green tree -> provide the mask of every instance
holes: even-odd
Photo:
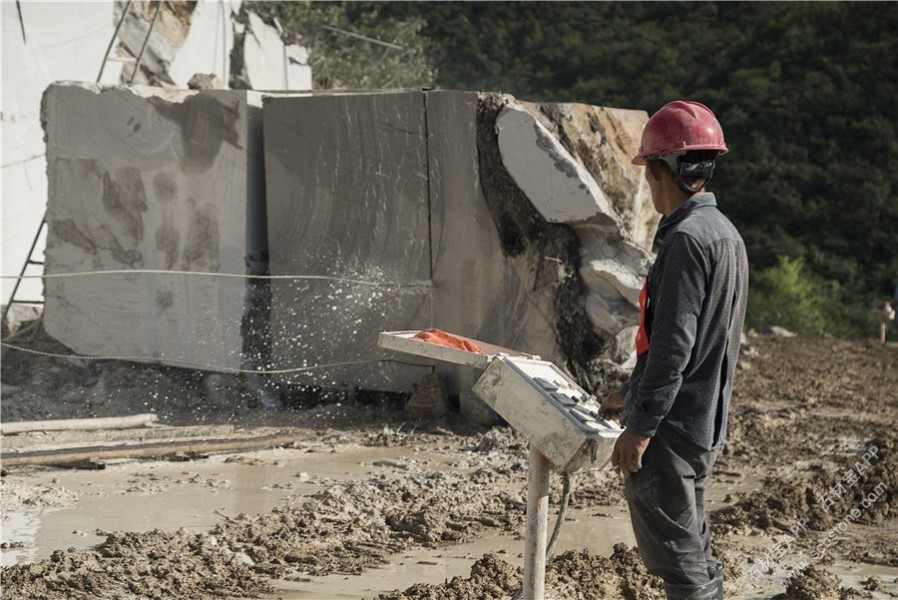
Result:
[[[427,60],[427,38],[420,34],[426,22],[419,16],[398,17],[382,15],[378,5],[372,3],[363,10],[356,10],[352,3],[332,2],[256,2],[248,6],[271,23],[276,19],[283,29],[285,41],[301,44],[309,50],[309,63],[312,69],[313,85],[316,89],[348,89],[359,90],[393,88],[425,88],[433,85],[435,75]]]
[[[797,332],[817,334],[825,332],[825,321],[821,298],[817,286],[805,272],[803,260],[780,257],[778,265],[761,270],[752,276],[752,285],[749,293],[746,320],[746,326],[760,330],[773,326],[780,326]]]

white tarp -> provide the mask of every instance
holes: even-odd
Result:
[[[2,132],[2,275],[16,276],[24,264],[46,208],[47,184],[44,135],[39,117],[42,93],[55,80],[95,82],[107,48],[115,32],[116,16],[113,2],[4,2],[2,6],[2,105],[0,111]],[[235,31],[244,28],[232,18],[241,9],[241,0],[208,0],[198,2],[190,18],[190,31],[168,67],[168,74],[178,87],[185,87],[194,73],[215,73],[227,86]],[[308,56],[304,48],[284,45],[275,29],[250,12],[251,26],[256,34],[246,44],[244,61],[254,89],[311,90],[311,69],[306,65]],[[117,57],[117,41],[104,68],[101,83],[119,83],[123,64]],[[25,280],[16,295],[17,300],[41,298],[43,289],[39,280]],[[8,302],[15,284],[14,279],[2,279],[2,303]],[[44,242],[43,238],[38,242],[34,258],[41,261]],[[39,266],[30,268],[27,274],[38,275],[42,272]]]
[[[96,80],[106,50],[114,31],[113,6],[111,2],[2,2],[2,9],[2,133],[2,275],[17,275],[27,257],[29,249],[45,211],[47,195],[45,148],[40,119],[41,95],[51,82],[62,79]],[[17,295],[19,299],[39,299],[43,288],[38,280],[23,282]],[[122,63],[109,61],[103,73],[103,82],[117,82],[120,74]],[[2,283],[2,302],[9,300],[15,281],[4,279]],[[43,246],[41,242],[35,258],[40,260]],[[28,271],[40,275],[40,268]]]

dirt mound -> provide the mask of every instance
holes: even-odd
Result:
[[[273,591],[271,584],[258,576],[243,557],[217,548],[208,535],[191,533],[181,530],[173,534],[160,531],[140,533],[113,533],[95,550],[77,550],[57,551],[48,559],[36,564],[16,565],[3,569],[4,596],[11,598],[75,599],[91,599],[109,597],[171,598],[188,596],[196,598],[245,598]]]
[[[414,545],[430,547],[472,539],[486,527],[516,530],[523,521],[523,500],[507,493],[491,491],[488,486],[478,486],[479,493],[464,485],[466,478],[460,474],[429,471],[421,471],[400,479],[374,478],[360,482],[341,482],[311,496],[297,496],[285,506],[260,517],[238,517],[220,525],[210,533],[236,552],[244,552],[258,563],[277,568],[287,565],[302,565],[302,570],[313,576],[337,571],[355,573],[384,562],[389,554],[404,550]]]
[[[403,591],[379,595],[377,600],[459,600],[473,598],[502,598],[513,594],[519,589],[522,572],[493,554],[486,554],[472,565],[470,578],[456,577],[442,585],[416,584]]]
[[[714,518],[716,526],[721,529],[728,527],[740,529],[747,525],[764,530],[775,526],[788,531],[799,517],[810,530],[822,531],[848,517],[853,522],[869,524],[881,523],[898,517],[898,435],[893,434],[889,437],[872,439],[865,452],[852,459],[844,460],[836,471],[817,471],[807,480],[787,480],[780,478],[767,479],[762,488],[731,506],[716,512]]]
[[[647,572],[634,548],[630,549],[626,545],[618,544],[610,557],[597,556],[585,551],[576,552],[570,551],[549,560],[546,571],[545,588],[547,596],[557,600],[591,598],[601,598],[607,600],[648,600],[664,598],[661,580],[652,576]],[[513,595],[521,588],[523,573],[521,569],[515,568],[495,555],[486,554],[472,566],[470,578],[456,577],[441,585],[417,584],[403,591],[378,596],[378,600],[466,600],[470,598],[500,598]]]
[[[840,593],[840,581],[838,577],[819,567],[809,566],[790,579],[786,592],[782,597],[786,600],[839,600],[843,597]]]

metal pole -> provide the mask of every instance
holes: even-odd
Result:
[[[47,213],[45,212],[31,246],[27,257],[13,288],[12,293],[2,312],[2,322],[5,322],[10,308],[13,303],[20,284],[27,269],[28,265],[32,263],[31,259],[41,234],[46,223]]]
[[[551,465],[548,459],[531,444],[529,454],[528,497],[526,517],[527,521],[525,541],[523,600],[542,600],[544,596],[546,557],[547,522],[549,495],[549,480]]]
[[[148,31],[136,60],[135,66],[128,84],[132,84],[139,70],[144,52],[151,35],[157,19],[161,10],[162,0],[158,0],[156,10],[148,28]]]
[[[109,54],[121,27],[130,10],[132,0],[128,0],[121,17],[117,24],[112,37],[107,48],[97,77],[96,82],[100,83],[102,76]]]

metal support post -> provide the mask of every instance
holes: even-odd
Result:
[[[529,455],[528,490],[524,563],[524,577],[523,600],[542,600],[544,596],[546,557],[547,525],[549,494],[549,480],[551,469],[551,462],[531,444]]]
[[[28,253],[26,260],[15,283],[10,297],[7,303],[3,308],[2,315],[2,322],[6,322],[7,315],[13,303],[25,303],[42,304],[42,301],[30,302],[17,301],[15,297],[22,280],[29,265],[43,265],[43,263],[32,259],[35,249],[40,238],[41,233],[46,225],[47,214],[45,212]]]

